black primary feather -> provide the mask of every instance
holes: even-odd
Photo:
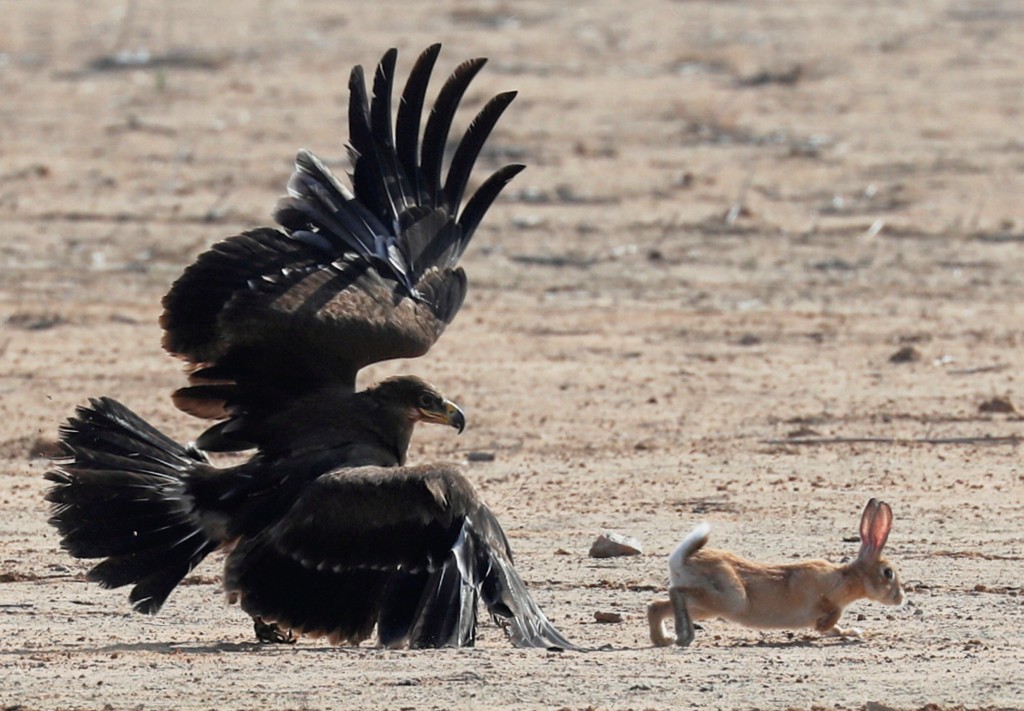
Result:
[[[498,521],[489,509],[481,507],[471,522],[472,533],[476,538],[477,567],[481,572],[480,593],[486,607],[494,620],[504,627],[515,646],[568,649],[577,649],[547,618],[530,594],[526,585],[514,567],[510,548]]]
[[[522,164],[510,164],[493,173],[477,190],[467,203],[459,218],[458,225],[463,232],[463,236],[460,245],[463,251],[496,198],[508,183],[526,167]],[[460,251],[455,258],[462,255]]]
[[[443,158],[449,133],[456,110],[469,85],[486,63],[486,59],[478,58],[465,61],[459,65],[442,87],[428,118],[424,133],[421,151],[421,169],[433,202],[433,208],[442,204],[443,192],[440,178]]]
[[[430,77],[441,48],[441,44],[434,44],[426,49],[418,58],[411,71],[402,94],[396,120],[396,156],[412,186],[412,195],[417,203],[425,206],[430,198],[426,191],[419,165],[419,138],[421,117]]]
[[[499,170],[505,177],[489,181],[488,194],[475,202],[468,232],[459,218],[459,207],[479,152],[505,109],[515,97],[515,92],[500,93],[484,106],[458,143],[444,184],[441,179],[443,159],[455,113],[470,84],[487,61],[483,58],[462,62],[443,85],[430,112],[420,142],[419,127],[429,78],[441,47],[435,44],[421,54],[412,70],[401,97],[396,121],[392,121],[391,105],[397,52],[389,49],[380,62],[374,76],[372,96],[368,94],[362,67],[353,68],[349,83],[349,143],[352,166],[352,192],[346,196],[337,189],[338,180],[317,160],[318,170],[310,170],[311,153],[301,152],[289,196],[281,202],[274,218],[291,233],[322,235],[325,243],[345,246],[372,262],[402,286],[409,297],[418,297],[417,283],[430,268],[453,266],[486,209],[516,171]],[[446,218],[430,235],[412,234],[413,242],[439,240],[441,244],[431,249],[411,243],[406,230],[432,209],[442,209]],[[321,198],[324,194],[341,200],[333,205]],[[461,228],[461,234],[453,235],[452,228]],[[410,259],[413,253],[421,255],[421,259]]]
[[[483,146],[500,117],[518,94],[513,91],[500,94],[492,98],[476,116],[466,131],[453,156],[443,190],[445,203],[450,214],[455,215],[460,205],[474,165]]]

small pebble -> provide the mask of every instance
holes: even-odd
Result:
[[[1013,414],[1017,412],[1016,408],[1010,399],[1004,396],[996,396],[981,403],[978,408],[979,412],[984,413],[990,413]]]
[[[915,347],[907,345],[902,347],[890,356],[889,361],[892,363],[907,363],[920,361],[922,357],[921,353]]]
[[[642,553],[641,544],[634,538],[613,532],[605,532],[596,539],[590,548],[589,556],[593,558],[605,558],[638,555]]]

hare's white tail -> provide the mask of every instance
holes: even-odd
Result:
[[[711,527],[708,522],[701,522],[689,533],[670,555],[668,561],[670,585],[674,587],[681,584],[681,578],[682,570],[687,558],[705,545],[709,537]]]

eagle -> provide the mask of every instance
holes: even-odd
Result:
[[[228,598],[252,616],[261,640],[290,641],[296,635],[323,637],[336,644],[359,644],[375,635],[381,646],[427,648],[474,644],[479,601],[518,647],[574,648],[537,606],[515,567],[510,545],[496,517],[455,465],[406,463],[407,449],[417,422],[439,423],[463,431],[464,412],[432,385],[413,375],[396,376],[359,391],[355,377],[367,364],[423,355],[438,339],[466,299],[467,279],[457,262],[494,199],[523,166],[507,164],[485,179],[463,204],[472,169],[488,136],[516,93],[500,93],[483,106],[456,144],[441,181],[448,138],[457,106],[486,59],[461,63],[442,86],[420,133],[427,86],[441,46],[433,44],[415,60],[393,121],[391,107],[397,52],[392,48],[380,59],[369,95],[361,66],[351,71],[348,105],[350,190],[310,150],[299,151],[287,191],[273,215],[280,228],[261,228],[227,238],[200,255],[174,283],[162,301],[163,346],[186,363],[190,382],[171,396],[176,407],[214,422],[189,446],[178,443],[112,398],[96,398],[78,409],[59,432],[66,457],[44,476],[52,483],[46,495],[63,548],[76,558],[102,559],[87,575],[107,588],[132,585],[129,600],[138,612],[156,614],[181,580],[215,550],[225,550],[224,587]],[[249,452],[239,465],[213,466],[206,452]]]

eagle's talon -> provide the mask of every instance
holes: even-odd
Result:
[[[270,623],[266,622],[260,617],[253,618],[254,630],[257,638],[260,643],[276,644],[293,644],[298,640],[291,630],[283,630],[275,623]]]

